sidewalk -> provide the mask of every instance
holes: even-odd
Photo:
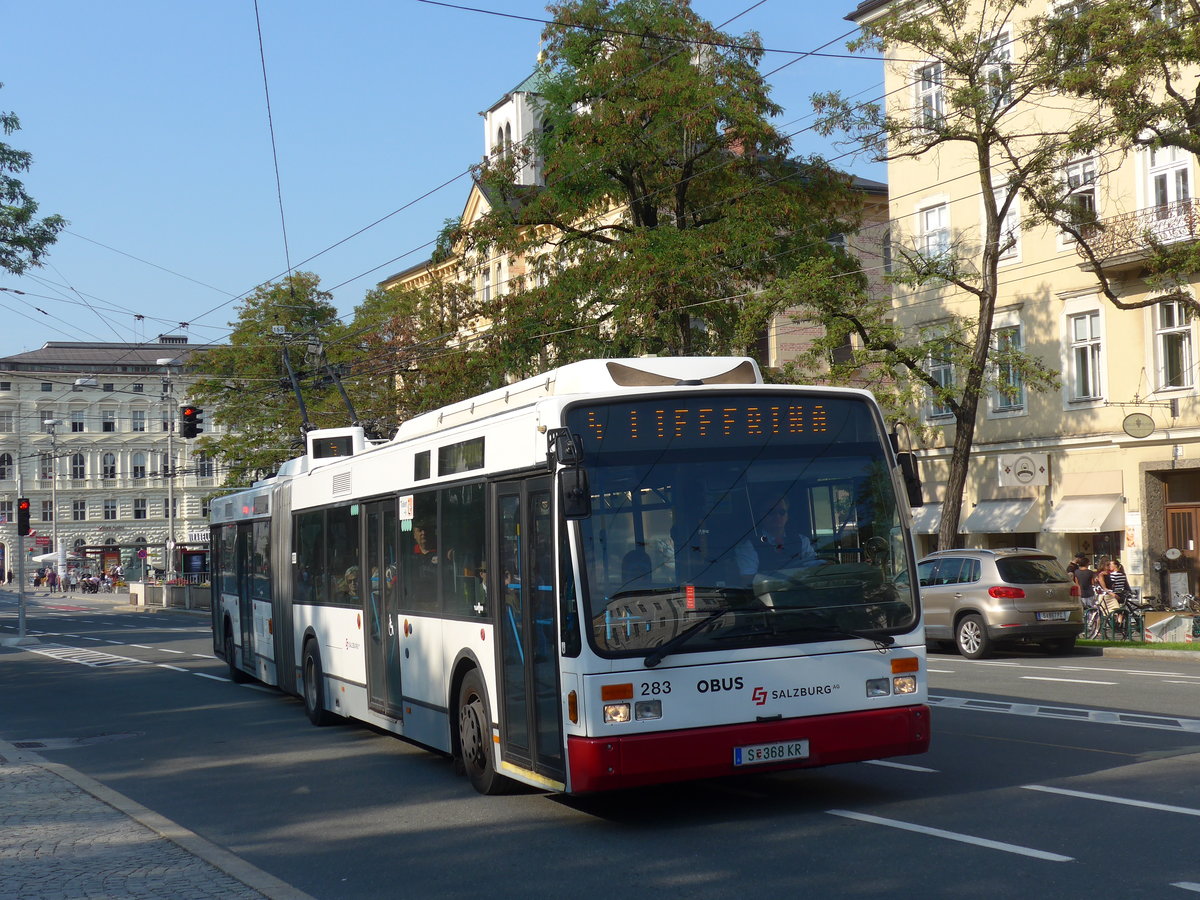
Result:
[[[269,898],[273,900],[313,900],[309,896],[194,833],[66,765],[49,761],[32,750],[0,740],[0,900],[66,900],[70,898],[196,898]],[[127,594],[85,595],[88,602],[105,601],[113,608],[129,610]],[[71,605],[73,596],[30,591],[27,598]]]

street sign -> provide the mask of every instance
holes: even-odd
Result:
[[[51,544],[51,535],[37,535],[35,538],[36,545],[40,547],[49,547]]]

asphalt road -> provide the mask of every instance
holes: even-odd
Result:
[[[444,758],[356,724],[312,728],[299,701],[259,685],[233,686],[212,654],[206,619],[183,613],[128,611],[76,598],[32,605],[27,626],[40,642],[32,648],[0,648],[0,739],[43,744],[38,753],[76,769],[317,898],[437,897],[710,898],[873,897],[1168,897],[1200,892],[1200,855],[1195,851],[1200,812],[1200,662],[1015,654],[976,663],[934,652],[929,662],[934,731],[932,752],[920,757],[774,775],[754,775],[578,799],[527,792],[495,798],[478,797]],[[16,601],[0,593],[0,637],[15,633]]]

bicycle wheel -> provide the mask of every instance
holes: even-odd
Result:
[[[1101,630],[1101,615],[1100,610],[1096,607],[1091,607],[1085,611],[1085,629],[1084,634],[1086,639],[1091,640],[1095,640],[1099,639]]]

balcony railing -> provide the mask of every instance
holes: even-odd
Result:
[[[1200,198],[1189,198],[1104,219],[1085,226],[1082,230],[1083,237],[1101,263],[1132,261],[1143,258],[1153,252],[1154,243],[1167,244],[1200,239]],[[1077,253],[1086,259],[1082,246],[1077,246]]]

